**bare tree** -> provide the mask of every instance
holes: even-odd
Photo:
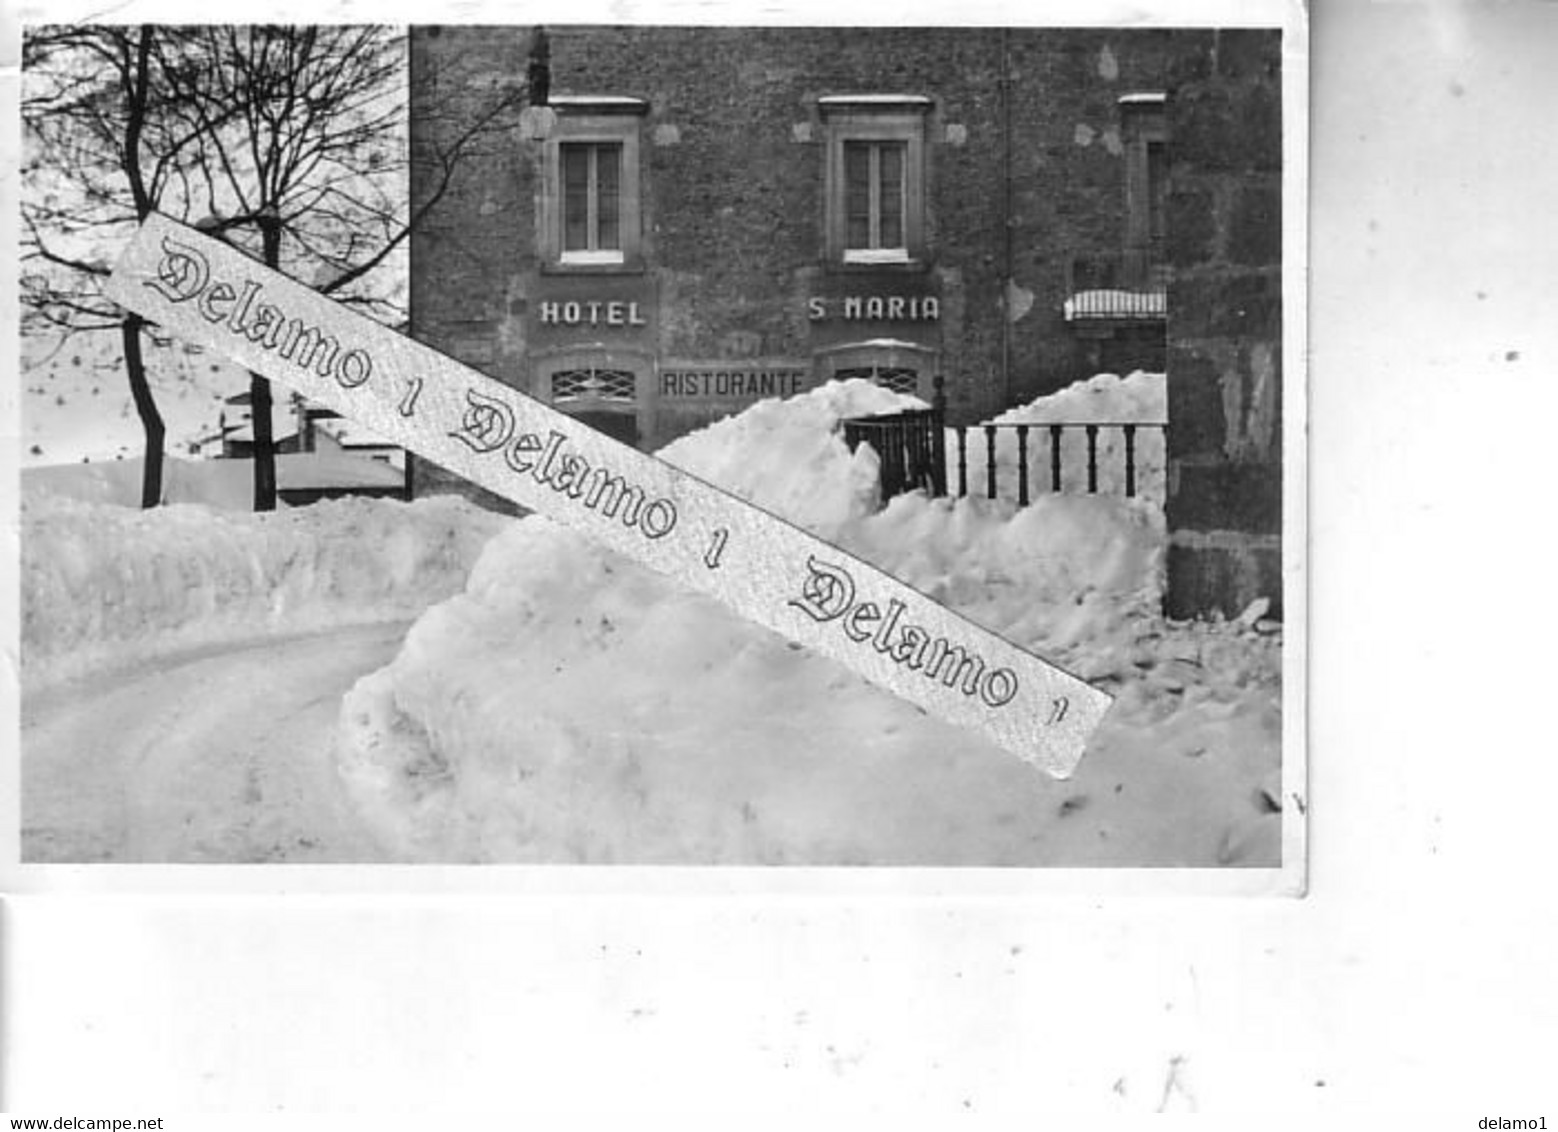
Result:
[[[124,328],[126,365],[147,427],[148,468],[163,436],[139,357],[140,322],[100,298],[95,281],[107,271],[99,262],[55,248],[137,222],[153,208],[190,221],[308,284],[387,322],[404,317],[404,273],[399,257],[411,232],[446,193],[463,161],[506,126],[532,83],[545,87],[545,66],[522,81],[494,86],[476,113],[464,112],[461,128],[421,160],[432,164],[414,207],[408,195],[406,42],[397,30],[379,27],[213,27],[59,30],[29,46],[28,62],[53,80],[25,108],[31,130],[50,141],[39,153],[54,170],[89,139],[94,161],[76,164],[70,215],[54,215],[37,203],[29,215],[29,253],[68,275],[69,284],[36,288],[30,305],[39,317],[76,330],[117,317]],[[256,510],[275,507],[276,489],[270,384],[255,374],[251,381]],[[92,69],[111,55],[112,94]],[[75,113],[49,122],[50,111],[69,106]],[[148,478],[146,506],[156,501]]]
[[[168,114],[167,86],[155,60],[156,29],[144,26],[45,28],[30,30],[23,46],[27,78],[23,111],[29,151],[26,166],[29,190],[23,198],[23,260],[29,265],[22,278],[24,317],[30,328],[49,327],[65,334],[117,330],[121,336],[127,379],[146,440],[141,505],[151,508],[160,502],[165,428],[148,381],[142,346],[143,320],[102,297],[99,283],[110,271],[100,251],[124,239],[151,212],[171,208],[183,219],[189,206],[171,191],[199,137]]]
[[[173,99],[206,140],[195,166],[218,215],[211,228],[237,241],[257,232],[262,261],[311,283],[318,290],[388,321],[404,317],[404,273],[396,259],[414,230],[448,190],[460,166],[527,98],[528,82],[498,86],[436,157],[436,169],[414,207],[409,198],[407,43],[401,33],[381,27],[226,27],[194,28],[184,56],[193,64],[165,71],[178,79]],[[269,383],[255,374],[251,397],[255,426],[255,509],[274,507],[274,447],[270,436]]]

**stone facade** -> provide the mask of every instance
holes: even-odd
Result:
[[[1234,610],[1247,595],[1280,593],[1280,55],[1278,33],[1172,29],[550,27],[539,28],[419,27],[411,33],[413,205],[428,207],[412,238],[411,333],[446,353],[647,450],[773,393],[794,393],[842,372],[873,372],[930,398],[933,377],[943,376],[951,423],[973,423],[1102,370],[1170,369],[1171,613]],[[840,260],[838,209],[830,210],[841,126],[879,113],[913,132],[910,205],[918,223],[902,262]],[[579,121],[622,143],[635,235],[617,263],[563,261],[559,254],[559,157]],[[1083,320],[1067,315],[1069,297],[1161,287],[1156,310]],[[552,103],[544,112],[515,97],[544,58]],[[481,136],[440,193],[443,153],[478,126]],[[433,466],[417,461],[416,490],[473,490]],[[1094,262],[1122,269],[1120,279],[1088,275]]]
[[[1168,216],[1168,258],[1172,268],[1168,300],[1169,488],[1166,508],[1170,531],[1168,612],[1170,616],[1237,615],[1258,596],[1272,599],[1271,617],[1282,617],[1282,203],[1281,40],[1278,31],[1218,31],[1204,53],[1182,59],[1168,113],[1172,145]]]
[[[1063,315],[1074,257],[1120,253],[1127,227],[1120,96],[1163,89],[1174,61],[1200,49],[1206,31],[1137,30],[560,27],[548,29],[552,96],[607,95],[643,100],[639,145],[642,263],[618,272],[564,272],[547,260],[539,227],[545,189],[546,142],[519,108],[510,112],[478,158],[466,162],[413,239],[412,333],[507,382],[542,395],[537,356],[576,344],[621,352],[623,364],[646,366],[636,439],[649,448],[730,411],[730,403],[670,396],[654,379],[660,368],[802,368],[809,384],[829,376],[828,352],[884,338],[918,347],[919,387],[927,396],[934,373],[944,374],[952,416],[969,423],[1068,384],[1110,361],[1123,369],[1162,361],[1162,321],[1109,326],[1101,338],[1080,336]],[[824,200],[828,95],[899,94],[924,97],[924,255],[911,264],[844,265],[828,260]],[[413,138],[424,171],[432,154],[528,72],[534,31],[515,28],[444,27],[413,31]],[[572,324],[541,321],[541,303],[636,301],[643,325]],[[843,302],[853,297],[935,298],[933,317],[843,318]]]

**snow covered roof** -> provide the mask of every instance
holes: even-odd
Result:
[[[277,441],[297,435],[298,431],[296,420],[289,414],[284,416],[279,413],[273,417],[272,430],[272,438]],[[224,440],[244,443],[252,442],[254,438],[252,423],[246,419],[243,423],[227,430],[224,434]]]
[[[395,488],[404,486],[404,472],[381,461],[343,453],[315,453],[280,454],[277,458],[277,484],[279,489],[294,490],[325,488],[347,488],[366,487]]]
[[[393,448],[399,446],[349,419],[338,417],[316,419],[315,428],[320,432],[330,437],[338,444],[345,448]]]

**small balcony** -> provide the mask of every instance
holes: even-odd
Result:
[[[1151,248],[1074,257],[1068,264],[1067,295],[1063,308],[1066,321],[1080,328],[1084,326],[1099,328],[1133,324],[1162,323],[1166,318],[1167,272],[1160,257]]]

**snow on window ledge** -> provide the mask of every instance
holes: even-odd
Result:
[[[894,248],[862,249],[846,249],[843,258],[845,263],[872,264],[895,264],[912,262],[907,248]]]
[[[573,250],[563,252],[560,258],[561,263],[567,265],[593,266],[608,265],[621,265],[625,263],[624,253],[619,250]]]

